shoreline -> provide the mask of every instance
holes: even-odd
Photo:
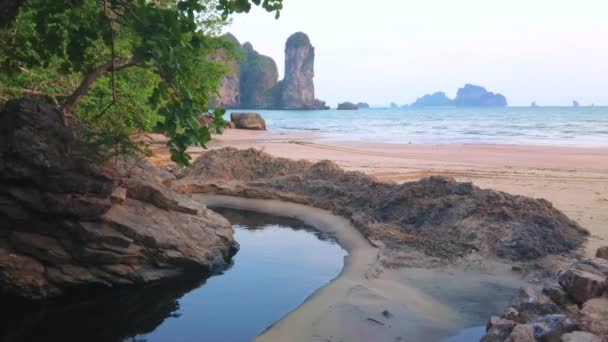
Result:
[[[343,268],[336,278],[314,292],[301,304],[256,337],[254,341],[361,341],[384,340],[404,341],[413,340],[440,340],[472,326],[484,325],[488,315],[498,307],[504,306],[518,287],[524,285],[525,281],[511,271],[509,265],[493,263],[491,270],[463,270],[452,267],[445,269],[428,269],[412,268],[390,269],[383,267],[379,262],[379,249],[373,246],[348,220],[321,209],[299,204],[273,200],[250,199],[229,196],[194,194],[195,199],[207,205],[250,210],[299,219],[321,231],[335,237],[339,245],[348,252]],[[479,301],[478,307],[471,307],[470,301]],[[429,282],[438,284],[428,287]]]

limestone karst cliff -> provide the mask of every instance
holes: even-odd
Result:
[[[431,94],[424,95],[423,97],[417,99],[411,106],[414,107],[428,107],[445,106],[468,107],[503,107],[507,106],[507,99],[501,94],[488,91],[483,87],[471,84],[465,84],[464,87],[458,89],[456,97],[454,99],[450,99],[444,92],[438,92]]]
[[[285,75],[284,80],[278,82],[278,70],[275,61],[270,57],[262,55],[256,51],[251,43],[247,42],[241,46],[237,39],[229,33],[222,37],[235,44],[236,57],[231,56],[221,49],[214,58],[226,63],[228,71],[222,82],[216,99],[212,100],[212,105],[230,108],[261,109],[323,109],[328,108],[324,102],[315,98],[314,87],[314,49],[306,33],[298,32],[289,37],[285,46]]]

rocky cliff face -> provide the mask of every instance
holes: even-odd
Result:
[[[306,109],[314,106],[315,99],[313,77],[314,79],[314,65],[315,51],[307,35],[301,32],[297,32],[289,37],[285,46],[285,76],[283,81],[281,98],[282,106],[286,109]]]
[[[216,97],[211,102],[212,107],[234,108],[239,106],[241,102],[240,77],[240,67],[236,60],[229,57],[227,51],[222,49],[218,51],[212,58],[212,60],[220,62],[227,68],[227,73],[222,80]],[[238,51],[240,48],[240,44],[236,38],[228,33],[222,37],[227,41],[232,43]]]
[[[454,101],[454,105],[463,107],[470,106],[497,107],[503,107],[507,106],[507,99],[502,95],[489,92],[483,87],[471,84],[467,84],[462,88],[458,89],[457,95]]]
[[[81,144],[72,127],[78,127],[75,122],[65,127],[61,110],[39,99],[10,100],[0,112],[0,293],[29,298],[41,298],[59,295],[73,288],[93,285],[107,287],[146,283],[182,274],[187,270],[209,271],[226,264],[235,247],[232,228],[226,220],[184,195],[169,189],[162,184],[174,177],[135,159],[120,160],[101,166],[91,163],[79,148]]]
[[[278,71],[276,63],[272,58],[262,55],[255,51],[251,43],[245,43],[242,48],[244,55],[244,60],[240,66],[240,102],[239,107],[253,109],[270,107],[271,97],[271,91],[278,82]]]

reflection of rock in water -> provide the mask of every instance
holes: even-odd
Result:
[[[84,293],[60,300],[52,300],[34,303],[16,299],[0,299],[3,309],[0,313],[0,342],[25,341],[118,341],[129,340],[134,336],[151,332],[157,328],[166,318],[179,316],[179,299],[188,292],[203,285],[205,280],[200,277],[182,278],[149,286],[128,289],[112,290],[91,289]]]
[[[297,231],[302,230],[312,233],[320,240],[336,243],[335,237],[329,235],[320,231],[309,225],[297,219],[266,214],[247,210],[237,209],[211,207],[210,209],[218,213],[228,220],[233,225],[239,225],[250,230],[260,230],[265,228],[270,225],[277,225],[289,229]]]

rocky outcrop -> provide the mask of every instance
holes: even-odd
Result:
[[[271,92],[278,82],[278,70],[275,61],[270,57],[262,55],[255,51],[250,43],[246,43],[241,47],[244,54],[244,60],[240,66],[240,102],[239,107],[249,109],[266,108],[271,107]]]
[[[146,283],[183,274],[186,270],[210,271],[225,265],[235,247],[232,229],[227,221],[185,195],[177,193],[163,185],[174,177],[136,159],[117,160],[102,167],[86,158],[91,154],[83,146],[73,128],[79,125],[74,121],[66,128],[60,109],[39,99],[10,100],[0,114],[0,293],[29,298],[42,298],[60,295],[72,289],[88,286],[110,287]]]
[[[324,109],[325,105],[322,101],[316,99],[313,80],[314,76],[314,68],[315,50],[310,41],[309,37],[304,32],[297,32],[290,36],[287,41],[285,47],[285,72],[280,91],[280,99],[279,108],[284,109]]]
[[[464,107],[503,107],[507,106],[507,99],[502,95],[489,92],[483,87],[471,84],[467,84],[462,88],[458,89],[457,95],[453,102],[455,106]]]
[[[238,113],[234,112],[230,114],[231,122],[235,128],[239,129],[258,130],[266,130],[266,124],[264,120],[259,113]]]
[[[435,92],[437,93],[424,95],[423,97],[417,99],[411,106],[414,107],[424,107],[445,106],[454,106],[453,101],[447,97],[447,95],[443,92]]]
[[[499,317],[491,317],[487,326],[487,332],[481,341],[564,341],[581,342],[585,341],[598,342],[608,340],[608,288],[605,283],[608,276],[608,262],[603,259],[589,259],[576,262],[558,276],[559,285],[551,281],[543,287],[542,294],[533,289],[521,289],[510,307]]]
[[[226,69],[226,73],[221,82],[216,96],[211,99],[211,107],[234,108],[239,106],[241,102],[241,88],[240,66],[236,59],[231,57],[225,49],[220,49],[212,56],[211,60],[223,64]],[[233,47],[237,52],[240,51],[240,44],[236,38],[229,33],[227,33],[221,37],[229,43],[233,45]]]
[[[172,183],[175,188],[190,193],[214,193],[266,199],[278,199],[305,204],[328,210],[347,218],[369,239],[387,251],[416,251],[443,260],[453,260],[473,253],[512,260],[530,260],[557,253],[566,253],[580,247],[588,232],[544,200],[538,200],[475,187],[470,183],[460,183],[450,178],[432,177],[415,182],[400,184],[382,183],[360,172],[346,172],[330,161],[315,163],[277,158],[253,149],[245,150],[226,148],[206,152],[194,162],[193,167],[185,173],[184,177]]]
[[[340,110],[357,110],[358,108],[357,104],[355,104],[351,102],[344,102],[339,104],[338,103],[337,109]]]

